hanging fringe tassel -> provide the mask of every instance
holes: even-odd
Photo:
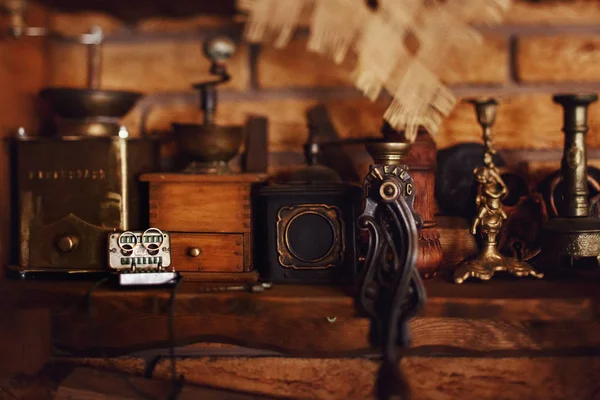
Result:
[[[312,16],[310,37],[308,41],[307,48],[312,51],[331,58],[337,64],[342,63],[353,43],[356,39],[363,25],[371,13],[363,1],[351,0],[316,0],[314,11]]]
[[[444,61],[451,52],[466,52],[471,51],[479,46],[483,43],[483,39],[480,33],[469,26],[461,20],[456,18],[443,7],[425,10],[414,27],[414,32],[419,41],[419,50],[415,56],[433,72],[438,74],[444,65]]]
[[[432,133],[436,133],[443,119],[449,115],[456,103],[456,99],[448,88],[442,84],[437,76],[443,67],[446,56],[451,52],[467,53],[483,42],[482,36],[469,25],[473,23],[496,24],[501,21],[511,4],[511,0],[439,0],[379,0],[378,11],[371,11],[363,0],[236,0],[239,8],[249,13],[245,34],[246,39],[251,42],[274,41],[276,47],[284,47],[293,35],[302,13],[312,12],[310,33],[307,48],[331,59],[338,64],[345,60],[349,52],[354,51],[358,58],[353,74],[355,86],[369,99],[375,100],[384,87],[394,98],[383,117],[394,129],[403,130],[408,141],[414,141],[420,125]],[[418,40],[418,48],[412,56],[405,45],[406,34],[412,34]]]
[[[443,85],[435,75],[417,60],[413,60],[407,65],[396,70],[387,84],[388,90],[395,89],[392,102],[384,114],[384,118],[394,129],[403,130],[408,141],[415,141],[420,124],[432,134],[437,132],[443,118],[449,115],[456,102],[456,100],[449,89]]]
[[[358,55],[358,62],[354,71],[355,85],[366,97],[373,101],[378,97],[385,81],[387,81],[398,63],[405,62],[410,56],[406,51],[403,43],[404,31],[400,31],[388,20],[381,15],[372,14],[367,21],[354,49]]]
[[[252,8],[256,0],[236,0],[235,5],[236,3],[236,9],[243,12],[249,12]]]
[[[413,23],[415,16],[422,7],[423,5],[423,0],[379,0],[379,8],[378,13],[391,22],[399,32],[405,32]]]
[[[479,24],[494,25],[501,23],[510,7],[513,1],[509,0],[490,0],[468,1],[468,6],[464,0],[450,0],[442,6],[457,19],[466,23],[471,23],[475,22]]]
[[[310,0],[254,0],[246,3],[249,7],[249,19],[245,28],[244,36],[249,42],[256,43],[266,41],[273,41],[276,48],[281,48],[287,45],[292,37],[299,21],[300,16],[304,8],[313,2]]]

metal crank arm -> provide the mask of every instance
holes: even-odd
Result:
[[[373,165],[364,183],[365,197],[365,208],[358,220],[360,228],[368,230],[369,238],[358,302],[361,309],[371,320],[371,344],[382,349],[382,361],[377,380],[377,399],[408,399],[409,390],[399,367],[398,347],[408,347],[410,343],[408,323],[421,309],[425,300],[425,291],[416,267],[418,248],[418,230],[422,224],[420,216],[414,211],[414,182],[403,166]]]

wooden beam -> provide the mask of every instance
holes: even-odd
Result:
[[[411,356],[420,356],[441,354],[460,356],[467,354],[481,356],[514,354],[518,352],[530,354],[587,354],[595,351],[600,354],[600,322],[576,323],[556,321],[549,322],[515,321],[424,317],[414,319],[410,325],[413,344],[404,353]],[[183,346],[201,342],[227,343],[252,348],[272,350],[288,355],[341,357],[354,355],[377,354],[368,339],[370,324],[366,319],[337,319],[332,323],[325,318],[301,319],[280,317],[275,319],[228,317],[179,316],[175,318],[175,345]],[[54,344],[60,348],[81,354],[99,354],[100,345],[110,354],[126,354],[137,350],[168,347],[168,318],[163,316],[132,315],[125,319],[104,318],[93,325],[86,320],[70,321],[72,315],[55,320]]]
[[[77,368],[60,385],[54,399],[59,400],[84,399],[93,400],[144,400],[148,398],[159,399],[167,399],[172,392],[170,381],[153,380],[96,370],[88,368]],[[178,399],[183,400],[193,400],[197,399],[214,400],[226,398],[230,400],[267,400],[269,397],[236,393],[228,391],[196,387],[187,385],[182,390]]]
[[[506,400],[595,399],[600,391],[600,357],[548,357],[538,358],[518,357],[484,358],[411,357],[402,360],[401,368],[411,388],[414,400],[437,399],[501,399]],[[350,358],[336,359],[304,359],[275,357],[255,358],[224,358],[205,357],[179,360],[177,364],[177,372],[185,376],[187,383],[287,398],[334,399],[371,399],[378,363],[374,360]],[[125,358],[112,361],[112,365],[125,371],[142,373],[143,364],[135,359]],[[155,372],[155,378],[168,379],[171,373],[169,360],[163,360],[158,365]],[[106,362],[96,359],[79,359],[72,362],[98,368],[106,368]]]
[[[544,351],[580,353],[586,349],[600,349],[599,294],[595,282],[561,282],[522,280],[518,282],[500,279],[486,283],[470,283],[459,286],[440,279],[427,281],[428,302],[424,312],[411,324],[415,338],[413,355],[433,354],[439,351],[450,354],[463,354],[467,352]],[[340,356],[372,351],[368,340],[369,321],[357,314],[352,290],[340,287],[279,285],[264,293],[202,293],[205,284],[184,281],[177,295],[174,314],[176,345],[184,345],[204,341],[219,342],[266,349],[298,355],[331,355]],[[9,306],[30,308],[49,307],[53,313],[53,336],[56,346],[80,353],[97,353],[102,346],[114,355],[166,345],[168,341],[168,304],[170,289],[124,290],[106,287],[100,288],[91,295],[94,319],[89,318],[88,290],[93,286],[91,282],[28,282],[0,281],[0,294]]]
[[[40,370],[50,357],[51,351],[51,326],[50,311],[43,308],[22,310],[11,309],[2,305],[0,309],[0,377],[10,377],[19,373],[33,374]]]

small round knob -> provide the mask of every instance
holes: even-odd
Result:
[[[79,238],[73,235],[67,235],[62,237],[58,240],[57,245],[60,251],[65,252],[70,252],[76,249],[79,243]]]
[[[399,188],[398,187],[395,183],[388,181],[386,181],[381,185],[380,190],[380,196],[385,200],[390,201],[396,198],[399,192]]]
[[[233,40],[225,36],[219,36],[209,40],[204,43],[204,53],[211,61],[216,62],[222,62],[230,58],[234,53],[236,49],[236,46]]]
[[[198,257],[200,255],[201,251],[199,248],[190,248],[188,251],[188,255],[191,257]]]

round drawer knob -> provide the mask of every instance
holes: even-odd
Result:
[[[197,257],[201,254],[201,250],[198,248],[190,248],[188,251],[188,255],[191,257]]]
[[[58,240],[57,245],[60,251],[65,252],[70,252],[76,249],[79,243],[79,238],[75,236],[71,235],[67,235],[62,237]]]

